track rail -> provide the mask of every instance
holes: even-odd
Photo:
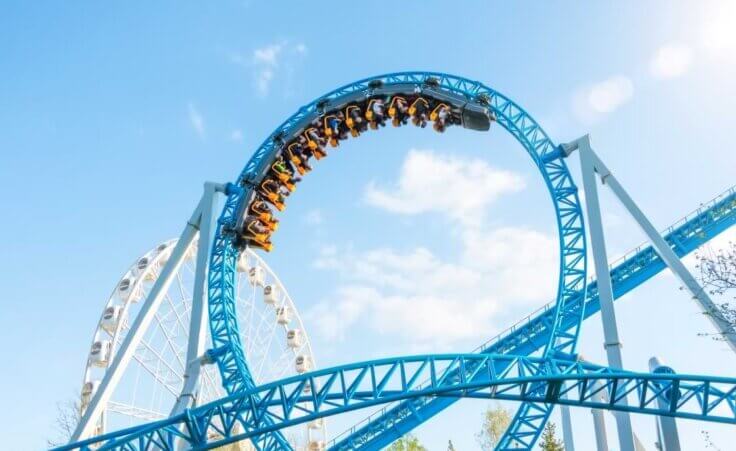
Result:
[[[225,389],[231,394],[255,388],[239,339],[238,323],[234,315],[234,283],[235,265],[239,252],[236,234],[256,190],[282,149],[284,137],[295,136],[333,105],[341,105],[359,98],[369,98],[385,94],[408,93],[415,94],[426,90],[459,97],[477,106],[481,105],[494,120],[517,140],[527,152],[537,167],[549,192],[554,207],[559,235],[560,259],[557,299],[545,354],[571,353],[575,351],[583,310],[581,293],[585,293],[586,277],[586,241],[582,213],[576,187],[558,148],[534,119],[523,109],[509,98],[479,82],[452,75],[432,72],[403,72],[364,79],[341,87],[302,107],[273,132],[254,153],[234,185],[229,185],[226,202],[218,223],[209,265],[209,313],[212,342]],[[284,438],[276,436],[271,439],[282,444],[282,449],[289,449]],[[272,419],[267,415],[261,419],[267,423]],[[562,324],[573,325],[562,328]]]
[[[144,426],[109,434],[57,449],[66,450],[112,449],[141,450],[154,448],[173,451],[175,447],[185,444],[195,449],[206,449],[266,434],[284,427],[396,400],[420,397],[497,399],[541,403],[545,405],[559,404],[736,424],[736,378],[664,374],[644,374],[612,369],[580,361],[535,357],[488,354],[445,354],[390,358],[346,365],[314,372],[263,385],[188,411],[183,414]],[[307,395],[303,391],[307,383],[322,388]],[[274,424],[264,426],[261,419],[267,415],[274,419]],[[637,399],[631,406],[622,401],[628,397]],[[471,375],[468,379],[452,377],[458,373]],[[603,392],[608,402],[596,401]],[[428,384],[417,384],[426,378]]]
[[[450,398],[418,398],[392,406],[387,406],[338,436],[330,444],[330,448],[336,450],[359,449],[378,449],[387,445],[457,401]],[[678,256],[683,257],[696,249],[736,223],[736,187],[731,187],[699,208],[670,226],[662,232],[666,239]],[[525,318],[476,348],[473,352],[523,354],[531,354],[545,345],[549,336],[554,313],[554,302],[550,302]],[[612,279],[615,299],[619,298],[658,274],[666,267],[664,263],[651,246],[641,245],[614,261],[609,267]],[[590,279],[584,303],[584,320],[600,311],[596,281]]]

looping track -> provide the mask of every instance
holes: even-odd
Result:
[[[595,290],[586,290],[586,238],[578,192],[559,150],[533,118],[509,98],[480,83],[452,75],[428,72],[404,72],[369,78],[343,86],[299,109],[261,144],[233,184],[228,185],[226,202],[218,223],[210,260],[208,279],[209,318],[213,349],[208,353],[216,359],[228,397],[162,421],[73,444],[61,449],[84,449],[102,444],[101,449],[173,449],[180,440],[202,450],[248,437],[260,449],[290,449],[279,429],[304,421],[379,404],[400,402],[376,421],[354,432],[336,444],[333,449],[379,449],[464,396],[515,400],[523,403],[507,438],[529,450],[555,403],[736,423],[736,379],[699,376],[659,375],[631,373],[579,362],[575,356],[581,321],[597,311]],[[241,251],[237,235],[249,205],[263,179],[284,148],[283,137],[299,136],[309,124],[335,107],[390,94],[420,95],[427,90],[448,94],[486,110],[488,115],[520,143],[537,167],[553,202],[559,236],[560,258],[558,292],[554,304],[517,331],[481,350],[486,353],[407,357],[352,364],[306,374],[256,387],[245,359],[234,312],[234,281],[238,256]],[[711,210],[724,216],[693,219],[667,236],[680,256],[735,222],[736,196],[732,193]],[[623,278],[613,279],[620,286],[617,297],[663,269],[652,249],[645,249],[621,265]],[[593,401],[594,392],[605,389],[611,402],[602,405]],[[675,392],[667,410],[660,409],[654,400]],[[626,394],[637,395],[637,404],[628,407],[618,402]],[[320,389],[306,396],[303,389],[307,383]],[[526,413],[540,421],[529,422],[524,419]],[[541,357],[529,356],[542,347]],[[426,377],[430,381],[420,386],[419,382]]]

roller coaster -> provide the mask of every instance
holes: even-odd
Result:
[[[621,450],[635,449],[628,413],[736,424],[736,378],[678,374],[663,365],[646,374],[624,370],[617,337],[614,301],[669,267],[735,351],[736,333],[679,259],[736,223],[736,191],[732,188],[662,233],[656,230],[592,148],[588,137],[557,145],[525,110],[506,96],[481,83],[441,72],[404,72],[368,78],[341,87],[300,108],[265,139],[232,184],[205,184],[205,192],[177,242],[172,242],[149,287],[132,322],[112,353],[101,340],[88,361],[106,368],[99,381],[85,381],[82,416],[71,442],[58,450],[119,449],[208,449],[234,442],[246,442],[257,450],[287,450],[299,448],[284,432],[301,424],[323,432],[307,438],[305,449],[327,449],[324,437],[324,417],[380,405],[384,408],[329,443],[329,450],[381,449],[464,397],[518,401],[520,407],[496,449],[532,449],[555,406],[576,406],[615,411]],[[396,357],[317,370],[312,357],[299,350],[308,342],[303,325],[286,333],[288,344],[296,351],[295,376],[263,378],[253,358],[253,343],[243,328],[239,274],[247,273],[251,286],[264,286],[263,263],[243,264],[257,258],[251,249],[271,251],[279,223],[276,212],[285,208],[289,195],[333,149],[389,124],[399,127],[412,125],[442,133],[450,126],[482,133],[499,127],[513,136],[535,164],[553,203],[559,239],[559,273],[556,299],[471,353]],[[131,361],[146,362],[135,356],[169,289],[187,256],[196,259],[191,302],[185,306],[189,328],[180,358],[181,368],[173,406],[167,415],[148,415],[143,423],[113,430],[105,427],[105,415]],[[599,179],[612,189],[647,235],[649,242],[608,266],[597,191]],[[600,312],[606,338],[608,366],[584,361],[577,353],[581,323]],[[278,325],[287,325],[296,308],[290,299],[277,299],[271,290],[286,291],[279,283],[265,291],[266,302],[274,307]],[[576,153],[580,156],[585,204],[565,161]],[[589,250],[599,279],[588,280]],[[224,196],[224,207],[218,218],[213,211],[217,196]],[[216,381],[221,393],[211,388],[205,396],[205,381]],[[115,318],[115,305],[109,304],[106,311]],[[155,372],[157,382],[169,380]]]

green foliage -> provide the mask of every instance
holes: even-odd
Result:
[[[511,421],[511,416],[510,412],[499,405],[489,407],[483,415],[483,423],[481,431],[475,437],[483,450],[493,450],[498,443]]]
[[[407,434],[392,444],[388,449],[390,451],[428,451],[419,441],[417,437],[411,434]]]
[[[548,422],[542,434],[540,445],[540,448],[544,451],[564,451],[563,442],[556,438],[556,427],[554,423]]]

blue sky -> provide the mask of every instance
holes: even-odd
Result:
[[[8,449],[40,449],[51,432],[56,403],[77,393],[93,328],[109,292],[130,262],[155,244],[178,234],[207,180],[232,181],[254,149],[288,114],[334,87],[369,75],[402,70],[437,70],[478,79],[518,101],[560,143],[590,132],[595,148],[658,226],[666,226],[735,183],[736,154],[731,148],[736,92],[736,9],[727,2],[507,2],[416,2],[270,2],[48,3],[10,2],[0,8],[0,155],[3,312],[0,327],[6,353],[0,380],[6,388],[1,424]],[[369,135],[350,143],[319,164],[291,198],[268,261],[288,287],[306,322],[320,366],[387,355],[469,350],[552,298],[556,255],[551,205],[535,170],[516,143],[498,129],[483,135],[452,129],[440,136],[427,130],[402,129]],[[724,345],[696,336],[709,327],[671,276],[663,274],[626,298],[618,307],[625,364],[642,371],[655,353],[681,373],[735,374],[736,364]],[[416,431],[430,450],[443,449],[450,437],[459,449],[474,449],[484,402],[462,402]],[[643,240],[608,193],[602,195],[612,259]],[[701,429],[707,429],[724,449],[728,428],[681,422],[684,449],[702,449]],[[581,350],[590,360],[605,361],[597,316],[584,326]],[[589,411],[574,411],[578,449],[591,449]],[[636,431],[651,444],[653,419],[635,418]],[[362,414],[329,421],[331,433],[339,432]]]

